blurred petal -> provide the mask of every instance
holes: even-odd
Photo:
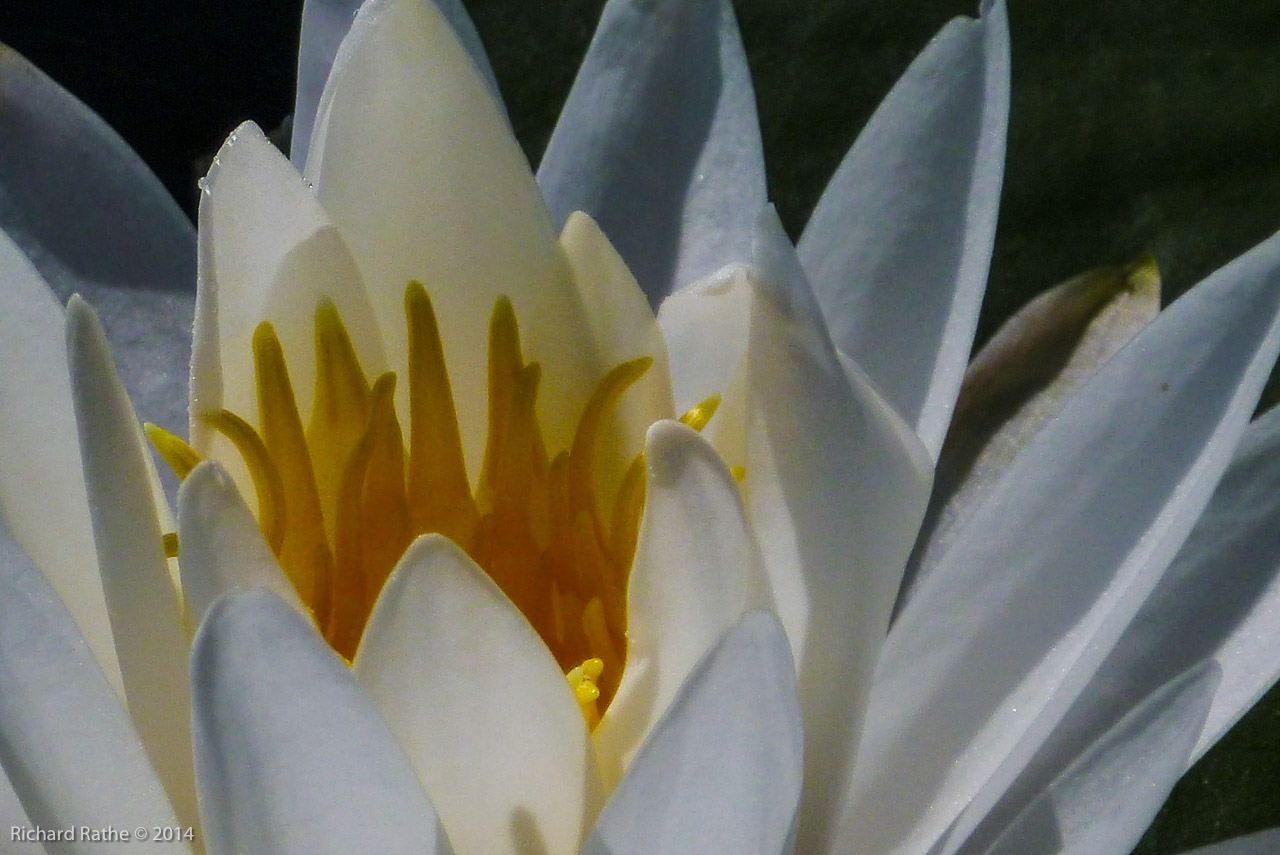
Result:
[[[390,365],[403,364],[406,338],[403,303],[406,282],[420,279],[430,291],[440,328],[470,473],[479,472],[487,413],[484,349],[493,302],[501,295],[509,296],[519,322],[526,360],[542,362],[542,382],[538,392],[539,420],[549,449],[568,447],[580,408],[604,371],[595,358],[572,276],[528,165],[482,80],[443,17],[428,0],[372,0],[364,5],[337,59],[322,102],[307,169],[324,206],[341,228],[367,284]],[[407,401],[407,384],[400,384],[399,403]]]
[[[70,613],[116,693],[123,699],[124,693],[99,573],[75,425],[65,343],[63,310],[41,277],[4,233],[0,231],[0,286],[4,293],[4,311],[0,313],[0,433],[6,440],[0,444],[0,519],[50,583]]]
[[[935,458],[941,446],[969,356],[992,251],[1003,170],[1009,99],[1008,28],[1003,0],[985,0],[980,20],[960,18],[950,21],[906,71],[859,136],[825,190],[800,240],[799,253],[837,346],[862,366],[892,405],[915,428]]]
[[[1060,852],[1064,855],[1129,855],[1180,776],[1202,726],[1220,673],[1214,664],[1206,662],[1156,692],[1114,726],[1032,800],[987,849],[977,840],[968,840],[959,852],[992,855],[1023,855],[1029,852]]]
[[[32,824],[52,830],[75,825],[126,828],[176,825],[174,813],[120,702],[106,681],[57,596],[8,532],[0,525],[0,762]],[[109,843],[99,847],[74,848],[74,852],[107,852],[120,845]],[[173,851],[190,851],[184,844],[163,843]]]
[[[1099,368],[1154,318],[1160,308],[1159,273],[1149,255],[1127,268],[1100,268],[1077,276],[1036,297],[1006,321],[970,364],[938,462],[933,494],[899,600],[899,610],[909,594],[907,588],[929,573],[950,542],[985,499],[1018,454]]]
[[[1273,829],[1237,838],[1187,852],[1183,855],[1273,855],[1280,847],[1280,829]]]
[[[992,775],[1011,776],[1029,760],[1101,663],[1181,545],[1229,460],[1280,344],[1280,239],[1273,238],[1219,271],[1164,312],[1097,374],[1019,458],[904,609],[884,648],[856,768],[855,794],[843,831],[869,854],[930,846]]]
[[[191,757],[189,692],[186,671],[188,649],[178,594],[163,551],[161,527],[140,429],[126,393],[114,369],[105,337],[94,313],[79,297],[72,298],[66,311],[67,354],[86,485],[100,572],[130,716],[183,825],[195,825],[197,815]]]
[[[18,244],[63,301],[77,291],[97,305],[121,366],[122,379],[143,417],[178,431],[183,423],[194,271],[194,232],[190,223],[159,182],[126,143],[92,111],[9,48],[0,46],[0,226]]]
[[[770,605],[757,547],[746,521],[736,483],[712,448],[695,431],[676,422],[659,422],[650,429],[645,450],[647,477],[645,508],[628,591],[627,663],[618,692],[594,734],[606,785],[613,785],[703,655],[749,608]]]
[[[34,828],[10,782],[4,773],[2,760],[0,760],[0,828],[14,828],[29,829]],[[47,855],[47,851],[41,843],[34,841],[15,841],[11,833],[8,844],[11,855]]]
[[[341,42],[350,29],[362,0],[306,0],[303,5],[291,152],[292,163],[301,171],[305,161],[320,99]],[[496,80],[473,24],[460,0],[435,0],[436,4],[448,20],[458,38],[489,85],[496,101],[501,102]]]
[[[275,593],[310,620],[310,614],[263,539],[257,523],[245,505],[235,484],[216,462],[206,462],[197,466],[183,482],[179,500],[179,540],[181,548],[180,570],[188,618],[192,625],[199,626],[206,612],[218,598],[232,590],[261,587]]]
[[[635,759],[599,819],[583,851],[587,855],[782,855],[791,851],[801,786],[803,751],[802,729],[790,653],[785,635],[775,618],[767,612],[752,612],[736,623],[697,665]]]
[[[535,630],[488,576],[459,548],[441,535],[426,535],[410,548],[385,586],[359,647],[354,671],[424,784],[458,855],[518,855],[534,851],[552,855],[575,855],[600,807],[602,792],[585,720],[562,671]]]
[[[749,70],[731,4],[725,0],[609,0],[538,171],[538,180],[556,223],[563,223],[575,209],[593,216],[617,248],[655,307],[672,290],[712,273],[726,263],[748,260],[754,216],[766,201],[763,154]]]
[[[190,408],[192,445],[203,454],[218,456],[236,476],[242,474],[239,455],[204,423],[200,415],[225,409],[256,422],[257,403],[251,340],[257,325],[267,319],[273,324],[288,360],[289,373],[303,418],[310,412],[315,376],[314,312],[321,297],[329,297],[337,307],[365,371],[372,377],[387,369],[378,327],[362,280],[344,240],[301,177],[252,123],[243,123],[224,143],[202,185],[199,244],[201,285],[197,300]],[[245,495],[254,495],[245,474]]]
[[[449,854],[449,845],[418,780],[355,677],[299,614],[278,598],[264,590],[232,593],[213,606],[194,643],[191,667],[194,708],[193,725],[202,810],[210,855],[269,852],[275,855],[349,855],[354,852]]]

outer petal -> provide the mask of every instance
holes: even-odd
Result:
[[[304,165],[320,99],[341,42],[350,29],[362,0],[306,0],[303,6],[291,151],[291,161],[300,171]],[[501,102],[495,77],[475,29],[460,0],[436,0],[437,5],[449,21],[455,33],[488,83],[496,101]]]
[[[179,496],[179,538],[181,546],[180,568],[188,620],[197,627],[212,604],[223,595],[237,589],[262,588],[272,591],[309,619],[312,615],[303,604],[262,537],[258,525],[245,505],[235,484],[216,462],[206,462],[197,466],[184,481]]]
[[[980,20],[954,19],[939,33],[891,91],[842,162],[809,221],[798,249],[837,345],[863,367],[902,416],[914,426],[935,458],[940,449],[969,355],[992,250],[1003,169],[1009,98],[1008,30],[1003,0],[986,0]]]
[[[99,117],[11,49],[0,46],[0,226],[14,239],[63,301],[77,291],[92,299],[101,311],[111,341],[122,363],[121,377],[145,418],[178,430],[184,420],[182,408],[189,352],[194,235],[191,224],[137,155]]]
[[[1272,855],[1280,846],[1280,829],[1273,829],[1255,834],[1237,838],[1184,853],[1184,855]]]
[[[182,621],[181,607],[162,547],[162,530],[139,426],[126,393],[115,372],[103,331],[91,309],[76,296],[67,307],[66,335],[73,398],[100,573],[130,715],[183,825],[195,825],[197,812],[190,754],[189,697],[185,666],[188,648]]]
[[[748,260],[754,215],[766,202],[764,162],[750,74],[731,4],[726,0],[610,0],[606,8],[537,173],[555,221],[562,224],[575,209],[594,217],[618,248],[655,307],[673,289],[707,275],[729,262]]]
[[[1064,855],[1126,855],[1133,849],[1181,774],[1203,724],[1220,672],[1209,662],[1160,689],[1108,731],[1061,774],[1010,823],[989,848],[981,844],[982,829],[977,838],[967,841],[959,852],[993,855],[1022,855],[1029,852],[1060,852]]]
[[[110,683],[123,699],[123,687],[99,575],[76,431],[63,329],[63,311],[38,273],[6,235],[0,232],[0,280],[4,307],[0,314],[0,435],[6,439],[0,445],[0,519],[50,583],[71,614]]]
[[[0,525],[0,763],[31,821],[43,829],[59,829],[74,825],[131,829],[137,826],[176,825],[174,813],[124,710],[52,589],[5,529]],[[119,848],[120,843],[70,845],[49,851],[76,853],[106,852]],[[163,844],[172,851],[189,851],[185,845]]]
[[[19,799],[7,777],[0,767],[0,828],[34,829],[34,825],[27,815]],[[8,844],[13,855],[47,855],[47,851],[41,843],[34,841],[13,841],[12,832]]]
[[[744,616],[698,664],[613,794],[584,849],[585,855],[643,855],[657,851],[669,855],[783,855],[791,849],[801,786],[803,752],[800,716],[790,652],[783,630],[769,613],[755,612]]]
[[[628,661],[617,693],[594,736],[606,782],[612,786],[705,652],[750,608],[769,604],[759,552],[747,523],[736,484],[710,445],[691,429],[674,422],[659,422],[650,429],[645,451],[647,474],[645,507],[628,590]]]
[[[309,414],[315,378],[314,311],[321,296],[333,299],[350,334],[363,368],[373,377],[387,369],[378,327],[360,275],[343,238],[300,176],[252,123],[244,123],[226,140],[202,186],[199,247],[200,275],[191,376],[191,435],[197,450],[231,463],[233,473],[242,474],[238,455],[202,422],[200,415],[224,408],[253,421],[257,413],[251,340],[260,321],[271,321],[280,338],[303,419]],[[253,495],[245,475],[245,495]]]
[[[553,855],[577,854],[603,798],[586,724],[563,673],[534,629],[480,568],[452,542],[438,535],[426,535],[410,548],[383,590],[359,648],[354,669],[440,812],[441,821],[459,855],[518,855],[535,851]]]
[[[470,471],[478,474],[487,414],[484,349],[493,302],[503,293],[511,299],[520,323],[526,359],[543,363],[538,412],[549,449],[567,448],[579,410],[603,372],[595,360],[573,280],[528,165],[472,62],[430,0],[372,0],[364,5],[338,57],[323,99],[306,172],[349,243],[369,290],[392,367],[401,366],[405,354],[404,287],[411,278],[425,282],[435,302]],[[401,383],[401,404],[408,394]]]
[[[843,832],[870,853],[918,849],[931,844],[990,777],[1015,775],[1059,721],[1163,572],[1207,501],[1245,424],[1280,343],[1280,239],[1272,239],[1219,271],[1165,312],[1102,370],[1021,455],[904,610],[885,647],[858,760],[855,793]]]
[[[265,591],[243,591],[228,595],[213,607],[195,640],[191,664],[196,757],[201,793],[201,804],[210,855],[268,852],[278,855],[348,855],[353,852],[449,854],[450,848],[434,812],[410,766],[352,674],[300,615],[277,597]]]

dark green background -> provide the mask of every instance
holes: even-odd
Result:
[[[1159,258],[1167,300],[1280,227],[1280,11],[1275,0],[1216,4],[1194,0],[1047,3],[1012,0],[1013,90],[1008,160],[996,248],[980,339],[1037,291],[1088,267],[1126,261],[1147,249]],[[0,39],[7,41],[92,105],[134,145],[189,210],[202,161],[243,117],[272,129],[290,109],[299,0],[238,0],[220,3],[51,0],[0,9]],[[796,235],[836,163],[878,101],[930,36],[953,14],[974,13],[973,3],[937,0],[736,0],[755,81],[773,198],[788,228]],[[1165,853],[1280,824],[1280,693],[1275,693],[1184,779],[1138,852]],[[468,4],[490,52],[518,134],[532,160],[537,160],[598,16],[601,0],[473,0]]]

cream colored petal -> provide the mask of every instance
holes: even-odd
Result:
[[[366,372],[373,376],[386,369],[379,333],[359,272],[341,235],[297,172],[253,123],[244,123],[225,142],[204,181],[199,214],[199,276],[192,364],[191,433],[196,450],[231,463],[238,481],[248,488],[238,456],[224,439],[214,442],[213,433],[198,416],[225,408],[255,423],[257,410],[251,339],[260,321],[270,320],[279,335],[304,422],[310,412],[315,376],[314,313],[320,297],[328,296],[337,306]]]
[[[86,485],[103,588],[119,660],[128,709],[145,748],[183,824],[197,823],[189,725],[189,693],[186,669],[188,648],[179,601],[163,550],[153,480],[147,466],[142,433],[124,389],[116,373],[101,326],[87,304],[73,296],[66,311],[67,354]]]
[[[489,319],[496,297],[509,295],[519,321],[527,360],[543,363],[538,409],[549,449],[566,448],[582,405],[600,376],[573,279],[529,167],[474,63],[430,0],[373,0],[364,5],[339,52],[322,100],[307,162],[307,175],[348,241],[367,284],[393,369],[401,369],[405,357],[404,288],[409,279],[424,282],[434,302],[463,432],[464,451],[472,478],[478,475],[486,424],[485,359]],[[405,413],[406,384],[401,384],[398,401]]]
[[[683,424],[666,421],[651,427],[646,445],[647,487],[645,507],[628,592],[627,663],[619,690],[595,733],[595,743],[607,785],[612,787],[701,657],[751,607],[771,606],[757,546],[747,523],[736,483],[708,442]]]
[[[199,464],[184,481],[179,494],[179,539],[181,551],[180,567],[188,619],[191,625],[198,626],[209,608],[218,598],[232,590],[260,587],[272,591],[310,620],[313,616],[304,605],[263,539],[257,523],[245,505],[235,484],[215,461]]]
[[[74,418],[64,337],[62,310],[44,281],[13,242],[0,231],[0,287],[3,291],[3,309],[0,313],[0,437],[0,517],[64,602],[113,688],[122,699],[124,692],[99,574]]]
[[[354,670],[417,772],[458,855],[575,855],[601,806],[602,794],[586,724],[565,676],[534,629],[491,580],[463,551],[441,535],[426,535],[410,548],[383,590],[357,653]]]

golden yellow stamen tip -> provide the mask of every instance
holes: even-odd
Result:
[[[162,537],[162,544],[166,558],[179,558],[179,541],[177,532],[165,532]]]
[[[743,482],[745,478],[746,472],[745,468],[741,466],[731,467],[730,472],[735,481],[739,483]]]
[[[698,431],[702,431],[716,412],[721,402],[721,397],[718,393],[709,397],[692,408],[680,417],[680,422]]]
[[[599,722],[598,702],[602,694],[597,684],[604,670],[603,660],[599,658],[591,658],[569,671],[566,677],[589,727],[594,728]]]
[[[185,479],[194,468],[200,463],[202,458],[192,447],[175,435],[152,423],[144,423],[144,430],[151,443],[161,457],[181,480]]]

